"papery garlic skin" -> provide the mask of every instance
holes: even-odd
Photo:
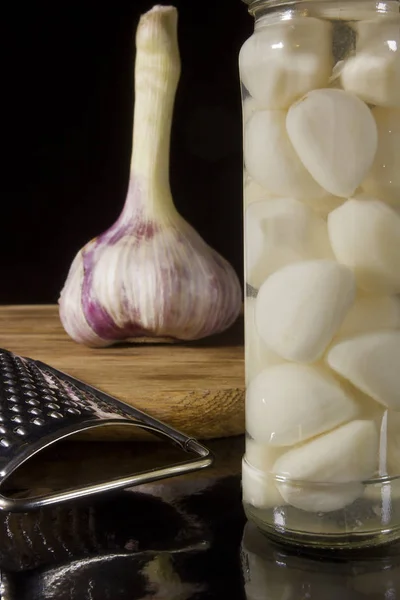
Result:
[[[174,206],[169,183],[169,146],[174,100],[180,73],[180,62],[177,38],[177,10],[171,7],[157,6],[141,17],[136,36],[135,95],[134,126],[130,182],[124,209],[115,224],[84,247],[75,258],[60,296],[60,317],[66,331],[75,341],[92,346],[107,346],[125,340],[143,341],[166,340],[195,340],[223,331],[235,321],[240,312],[242,295],[239,280],[230,264],[205,243],[197,233],[177,212]]]
[[[85,315],[82,302],[75,301],[81,294],[84,275],[84,265],[82,251],[76,255],[70,269],[68,276],[68,286],[64,287],[65,293],[62,291],[63,299],[60,303],[60,318],[65,330],[76,342],[91,345],[109,345],[104,339],[105,343],[101,343],[101,339],[90,326]]]

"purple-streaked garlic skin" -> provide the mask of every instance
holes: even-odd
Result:
[[[204,242],[194,229],[173,210],[158,223],[146,218],[138,203],[135,216],[125,216],[132,211],[132,198],[137,198],[137,191],[128,194],[127,204],[121,216],[113,226],[85,246],[77,255],[72,265],[60,298],[60,317],[65,330],[75,341],[94,347],[108,346],[125,340],[137,338],[171,338],[184,341],[200,339],[223,331],[233,323],[240,313],[242,298],[241,286],[235,272],[228,262]]]
[[[87,244],[77,255],[73,262],[59,300],[61,321],[66,331],[75,341],[91,346],[107,346],[126,340],[164,338],[188,341],[200,339],[223,331],[235,321],[241,309],[242,295],[239,280],[230,264],[205,243],[197,233],[175,210],[169,183],[169,148],[174,101],[180,74],[180,60],[177,36],[177,11],[173,7],[157,6],[141,17],[136,36],[134,124],[130,179],[125,205],[119,218],[110,228]]]
[[[76,300],[80,297],[83,278],[83,270],[82,249],[76,256],[72,264],[64,287],[59,300],[59,309],[60,319],[66,331],[76,342],[92,346],[103,346],[108,344],[105,340],[101,341],[97,334],[91,329],[85,317],[83,310],[82,303]]]

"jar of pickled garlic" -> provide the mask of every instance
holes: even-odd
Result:
[[[244,163],[246,396],[246,446],[242,474],[243,498],[246,515],[269,535],[292,544],[334,548],[346,548],[378,545],[400,537],[400,19],[398,2],[340,1],[313,0],[309,1],[246,0],[255,21],[255,32],[242,46],[239,58],[243,105]]]

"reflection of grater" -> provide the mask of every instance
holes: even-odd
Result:
[[[0,350],[0,510],[22,512],[83,497],[137,485],[194,471],[210,466],[213,458],[209,450],[197,441],[142,412],[94,388],[43,363],[27,358],[20,357],[5,350]],[[182,449],[197,456],[190,460],[98,483],[52,493],[48,495],[28,498],[7,497],[1,493],[5,481],[27,460],[50,445],[74,434],[92,429],[112,425],[138,427],[169,440]]]

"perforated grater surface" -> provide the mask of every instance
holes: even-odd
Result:
[[[22,512],[83,497],[141,484],[198,470],[210,466],[213,458],[209,450],[197,441],[142,412],[84,383],[41,362],[18,356],[5,350],[0,350],[0,511]],[[52,493],[48,495],[28,498],[5,497],[3,490],[5,481],[27,460],[50,445],[74,434],[98,427],[122,425],[141,428],[169,440],[187,452],[193,453],[197,457],[184,462],[149,470],[103,482]]]

